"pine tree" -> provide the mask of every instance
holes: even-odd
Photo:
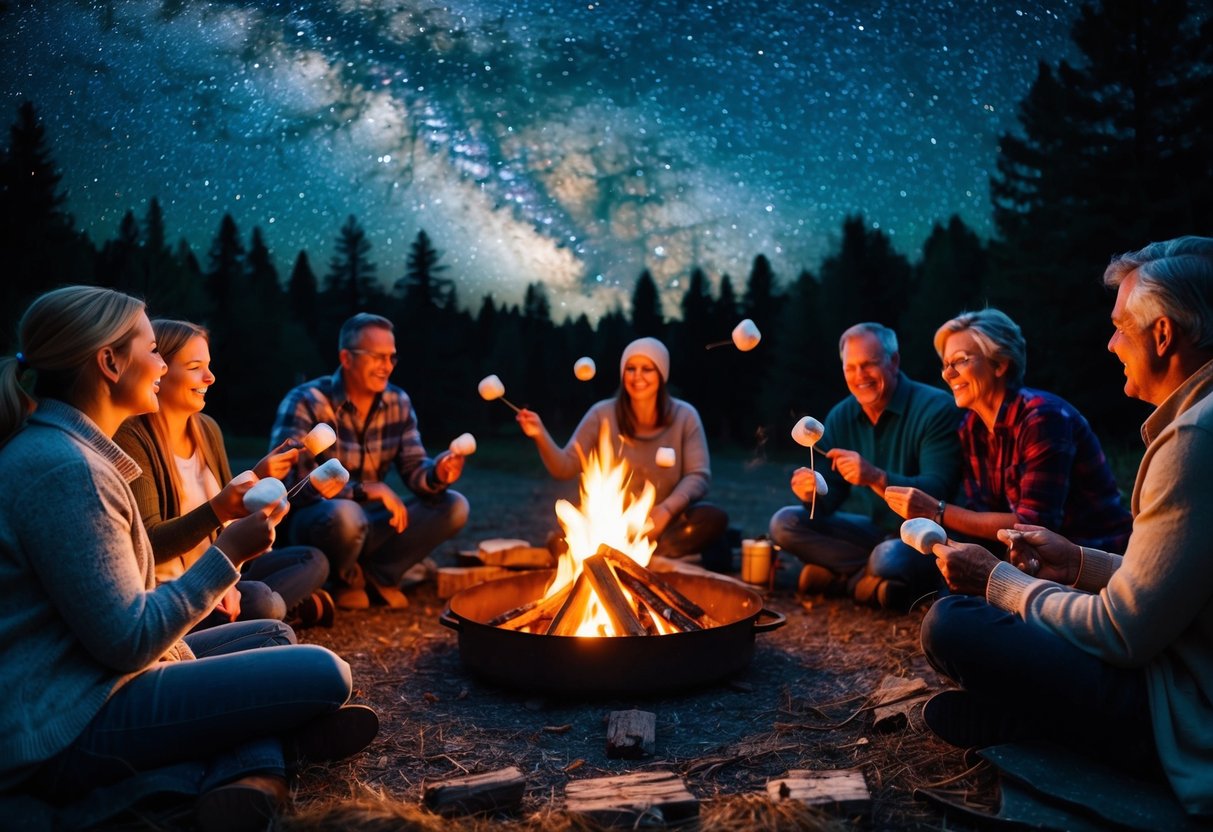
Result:
[[[650,337],[662,338],[664,331],[664,319],[661,309],[661,303],[656,284],[650,272],[646,268],[637,279],[633,292],[632,301],[632,327],[637,337]]]
[[[441,276],[448,268],[439,262],[441,254],[432,244],[427,232],[420,230],[410,247],[406,263],[406,274],[397,281],[394,288],[403,298],[407,317],[417,317],[427,315],[432,309],[447,307],[450,295],[454,292],[454,282]]]
[[[372,246],[355,217],[351,214],[340,230],[336,245],[336,251],[330,262],[330,268],[326,278],[326,291],[332,300],[332,306],[343,319],[367,308],[372,292],[372,282],[377,266],[367,258]]]
[[[292,315],[306,332],[319,335],[320,322],[318,289],[316,277],[305,250],[299,250],[288,281],[288,293]]]
[[[225,214],[222,218],[219,231],[211,247],[209,254],[209,266],[206,276],[206,287],[213,310],[221,316],[231,309],[241,285],[244,268],[244,249],[239,239],[239,233],[235,222],[230,214]]]

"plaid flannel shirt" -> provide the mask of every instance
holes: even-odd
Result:
[[[432,496],[445,490],[447,485],[439,481],[434,471],[434,460],[428,457],[422,443],[411,401],[404,390],[391,384],[373,400],[369,413],[362,421],[346,394],[342,372],[339,368],[334,374],[309,381],[292,389],[279,406],[270,440],[271,449],[289,438],[301,440],[314,426],[322,422],[331,426],[337,434],[337,441],[314,460],[305,451],[283,482],[289,489],[322,462],[335,456],[350,473],[351,480],[337,497],[352,499],[354,482],[382,482],[393,464],[410,491],[422,496]],[[312,488],[306,487],[292,500],[299,505],[305,505],[319,498]]]
[[[1020,523],[1040,525],[1060,533],[1076,543],[1118,553],[1123,552],[1132,526],[1132,516],[1125,506],[1099,442],[1083,416],[1070,403],[1050,393],[1024,387],[1007,393],[991,433],[973,411],[966,413],[960,427],[960,439],[969,469],[963,485],[968,508],[978,511],[1012,512]]]

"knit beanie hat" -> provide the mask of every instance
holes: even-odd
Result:
[[[658,339],[651,337],[645,337],[633,341],[625,347],[620,360],[620,375],[623,376],[624,368],[629,358],[639,355],[649,358],[655,365],[663,380],[668,383],[669,379],[669,352],[665,345]]]

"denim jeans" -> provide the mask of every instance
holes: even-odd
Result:
[[[457,492],[448,490],[432,498],[411,497],[405,501],[408,517],[407,528],[399,534],[390,526],[390,514],[380,501],[362,503],[341,499],[319,501],[297,511],[290,527],[292,539],[296,543],[318,547],[329,557],[333,581],[346,586],[362,586],[362,570],[367,571],[376,582],[397,587],[408,568],[422,560],[443,542],[455,536],[466,524],[469,510],[467,499]]]
[[[801,506],[788,506],[776,511],[769,523],[769,536],[780,548],[793,554],[803,562],[824,567],[838,575],[851,575],[865,566],[874,547],[886,537],[885,531],[867,517],[856,514],[839,512],[809,520],[810,512]]]
[[[283,620],[288,612],[322,586],[328,577],[329,565],[321,550],[305,546],[291,546],[269,551],[245,564],[237,588],[240,594],[240,610],[237,621],[245,621],[263,619]],[[230,622],[228,615],[220,610],[214,610],[195,626],[192,632],[197,632]]]
[[[318,716],[334,711],[347,701],[353,688],[349,667],[344,660],[321,646],[295,644],[293,631],[280,621],[249,621],[224,625],[188,635],[185,640],[198,656],[197,660],[158,662],[117,689],[74,743],[41,766],[31,785],[59,803],[83,796],[90,791],[136,775],[155,776],[155,770],[188,761],[207,761],[199,788],[201,792],[251,773],[284,774],[285,766],[282,738]]]
[[[870,554],[866,572],[884,579],[898,581],[908,586],[913,599],[932,593],[947,594],[947,589],[933,556],[923,554],[896,538],[891,538],[876,545]]]
[[[937,600],[924,618],[921,630],[922,646],[928,661],[942,674],[952,679],[994,712],[1009,714],[1039,730],[1039,737],[1096,753],[1112,762],[1140,772],[1156,771],[1157,763],[1145,676],[1141,669],[1112,666],[1043,627],[988,604],[982,597],[951,595]]]

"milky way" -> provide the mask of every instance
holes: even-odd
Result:
[[[766,254],[782,280],[818,266],[837,241],[843,216],[860,212],[914,260],[933,224],[957,214],[984,236],[991,232],[988,184],[999,134],[1014,129],[1017,108],[1039,64],[1073,57],[1067,32],[1078,10],[1072,3],[741,1],[734,2],[474,0],[435,5],[394,0],[296,0],[282,3],[168,2],[40,2],[12,4],[0,17],[0,96],[11,124],[21,100],[32,99],[44,120],[77,223],[96,240],[111,238],[128,208],[141,218],[151,197],[160,198],[172,236],[183,236],[204,256],[223,214],[230,212],[245,235],[258,225],[283,270],[303,248],[322,274],[344,218],[354,214],[367,231],[380,276],[388,285],[403,273],[407,248],[419,229],[427,230],[472,307],[484,293],[515,302],[528,282],[543,280],[557,311],[598,313],[629,293],[639,271],[649,268],[665,293],[670,314],[692,264],[743,281],[755,255]]]

